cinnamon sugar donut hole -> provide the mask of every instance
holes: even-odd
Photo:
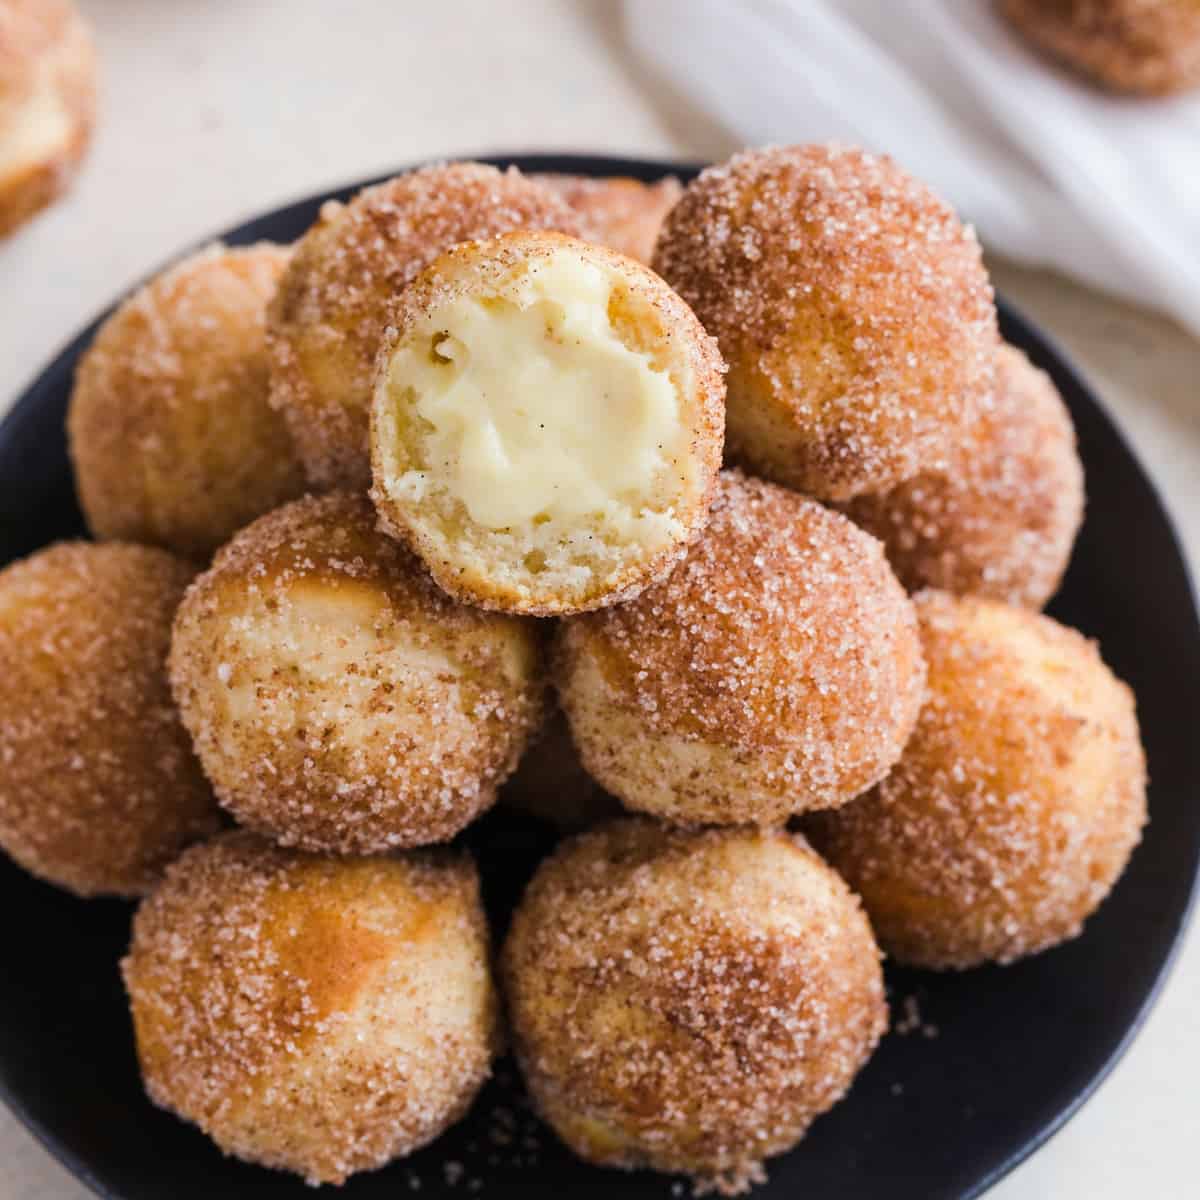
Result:
[[[997,331],[993,295],[975,235],[930,191],[888,159],[849,147],[808,145],[747,151],[701,173],[667,215],[652,265],[693,308],[729,363],[727,437],[731,457],[761,476],[823,499],[842,500],[863,492],[878,491],[946,461],[991,389]]]
[[[272,359],[271,402],[285,414],[312,486],[364,489],[370,484],[368,418],[376,357],[389,317],[389,304],[419,272],[452,245],[517,229],[557,229],[571,234],[582,231],[579,221],[559,195],[513,168],[503,172],[482,164],[462,162],[423,168],[361,191],[349,204],[326,203],[316,224],[302,238],[269,312],[269,341]]]
[[[218,553],[210,570],[198,578],[178,611],[170,657],[170,678],[186,726],[221,801],[239,822],[285,845],[332,853],[367,854],[448,840],[494,802],[497,787],[514,767],[541,714],[543,686],[539,645],[528,623],[455,605],[435,586],[408,550],[375,530],[374,514],[366,497],[333,493],[294,502],[256,521]]]
[[[268,405],[268,365],[265,341],[265,311],[288,260],[289,250],[267,242],[244,248],[210,247],[182,261],[140,289],[105,321],[77,368],[67,425],[80,501],[93,535],[158,545],[203,560],[247,522],[304,492],[306,481],[283,418]]]
[[[1000,11],[1032,45],[1071,70],[1112,91],[1153,96],[1165,95],[1200,86],[1200,5],[1194,0],[997,0]]]
[[[633,602],[563,622],[554,657],[553,676],[586,770],[627,806],[676,823],[774,824],[804,810],[841,806],[880,780],[899,757],[917,717],[923,694],[924,667],[912,605],[887,563],[880,544],[845,518],[793,492],[735,472],[723,474],[706,533],[672,575]]]
[[[539,174],[532,177],[557,191],[579,217],[591,240],[645,263],[650,263],[657,237],[666,215],[682,193],[682,184],[673,176],[667,176],[653,183],[646,183],[627,177],[600,178],[565,174]]]
[[[375,500],[382,528],[412,545],[443,589],[465,602],[502,611],[548,616],[596,608],[630,598],[671,570],[703,528],[721,460],[724,416],[723,366],[715,344],[680,298],[651,270],[610,250],[555,233],[520,231],[455,247],[431,264],[400,297],[381,351],[370,426]]]
[[[96,106],[96,58],[91,35],[72,0],[0,0],[0,237],[6,236],[57,199],[70,185],[90,142]]]
[[[929,698],[899,764],[874,791],[835,813],[815,814],[806,824],[816,846],[861,897],[884,950],[902,964],[939,969],[1012,962],[1076,936],[1119,878],[1146,822],[1146,773],[1132,693],[1104,664],[1094,644],[1046,617],[988,600],[926,591],[916,601],[929,668]]]
[[[813,1120],[843,1096],[887,1026],[878,948],[855,896],[797,835],[741,829],[682,832],[631,818],[569,840],[539,868],[516,912],[502,955],[501,969],[518,1059],[536,1107],[572,1150],[594,1164],[686,1173],[704,1189],[733,1194],[764,1178],[763,1160],[794,1147]]]
[[[138,546],[74,542],[55,545],[0,570],[0,845],[22,868],[79,896],[142,894],[157,881],[165,867],[187,844],[218,829],[220,812],[172,703],[165,668],[172,619],[194,568],[162,551]]]
[[[924,472],[882,494],[857,496],[842,507],[845,513],[884,542],[891,565],[911,592],[932,586],[957,593],[976,593],[1038,610],[1058,590],[1084,511],[1084,479],[1070,416],[1052,381],[1017,348],[1003,344],[998,351],[995,393],[956,452],[954,466],[941,472]]]
[[[487,1076],[499,1041],[498,1003],[489,970],[488,936],[474,867],[468,857],[428,851],[364,860],[340,860],[283,850],[241,830],[188,851],[136,913],[129,953],[122,963],[145,1088],[154,1103],[199,1126],[228,1155],[301,1175],[309,1184],[341,1183],[355,1172],[375,1169],[426,1144],[462,1116]]]

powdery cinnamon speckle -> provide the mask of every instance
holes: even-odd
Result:
[[[942,462],[991,390],[996,328],[993,296],[975,236],[938,197],[887,158],[849,147],[811,145],[748,150],[698,176],[668,215],[654,253],[654,266],[694,309],[730,364],[727,439],[731,456],[759,474],[823,498],[837,499],[884,488]]]
[[[645,1166],[692,1175],[704,1189],[735,1195],[763,1177],[762,1160],[794,1146],[813,1119],[843,1095],[887,1024],[878,952],[855,897],[798,837],[742,830],[672,831],[647,821],[625,820],[570,840],[540,868],[517,911],[501,960],[518,1057],[538,1108],[572,1149],[591,1161],[614,1166]]]
[[[340,1182],[356,1171],[375,1168],[424,1144],[461,1116],[489,1072],[499,1037],[499,1012],[487,965],[487,934],[473,866],[467,858],[432,852],[371,860],[334,860],[279,849],[244,831],[224,836],[186,853],[136,914],[130,951],[122,963],[146,1090],[156,1103],[199,1125],[227,1154],[305,1175],[309,1182]]]
[[[219,812],[170,697],[165,667],[172,617],[195,568],[160,550],[112,543],[101,546],[78,542],[58,544],[0,570],[0,845],[28,871],[81,895],[137,895],[147,890],[184,846],[218,828]]]
[[[628,604],[570,619],[562,627],[554,662],[555,680],[584,764],[604,786],[628,805],[676,821],[778,823],[794,812],[844,803],[879,780],[899,756],[922,702],[924,671],[913,610],[874,539],[812,500],[736,472],[725,472],[706,533],[670,577]]]

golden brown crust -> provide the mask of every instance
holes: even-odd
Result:
[[[631,599],[669,573],[703,529],[721,463],[724,433],[724,365],[714,340],[708,336],[687,305],[648,268],[613,251],[553,232],[518,231],[483,242],[463,244],[449,250],[415,279],[395,303],[379,357],[379,379],[372,411],[373,498],[384,530],[410,544],[438,582],[452,597],[485,608],[534,616],[556,616],[603,607]],[[411,328],[457,296],[488,293],[517,270],[566,250],[620,280],[619,309],[610,300],[610,315],[626,343],[649,355],[654,366],[669,373],[680,397],[681,417],[690,435],[691,491],[681,486],[669,498],[678,533],[658,548],[630,545],[604,546],[605,529],[577,531],[588,535],[569,567],[589,567],[581,583],[547,588],[550,571],[522,572],[521,559],[495,530],[467,530],[480,541],[478,549],[466,535],[453,545],[444,530],[450,523],[433,511],[430,501],[405,501],[396,496],[395,477],[399,471],[428,465],[409,461],[410,447],[401,444],[386,376],[389,357]],[[453,525],[468,524],[469,518],[454,513]],[[660,503],[656,496],[644,498],[647,509]]]
[[[199,1125],[229,1154],[304,1175],[310,1182],[341,1182],[353,1172],[375,1168],[424,1144],[461,1116],[487,1075],[499,1038],[498,1005],[488,971],[488,938],[474,865],[464,856],[428,853],[363,860],[335,860],[279,849],[246,832],[237,831],[186,852],[135,916],[130,951],[122,963],[146,1090],[156,1103]]]
[[[901,761],[879,788],[835,813],[813,815],[807,825],[816,845],[861,896],[883,948],[901,963],[933,968],[965,968],[989,961],[1010,962],[1075,936],[1120,876],[1146,819],[1145,767],[1132,694],[1104,665],[1094,644],[1048,618],[981,598],[927,592],[916,598],[929,670],[929,698]]]
[[[670,577],[627,604],[571,619],[562,625],[552,672],[587,771],[628,806],[679,822],[776,824],[794,812],[843,804],[879,780],[899,756],[922,703],[924,669],[912,606],[885,560],[881,545],[844,518],[795,493],[735,472],[725,472],[705,535]]]
[[[540,174],[531,177],[554,189],[578,216],[589,239],[647,264],[651,261],[655,242],[666,215],[682,193],[682,185],[675,176],[667,176],[650,184],[626,177],[602,178],[564,174]]]
[[[69,187],[91,139],[96,103],[96,61],[90,33],[71,0],[7,0],[0,8],[0,238],[9,234],[55,200]],[[62,130],[35,154],[16,153],[17,138],[28,134],[25,125],[40,106],[47,102],[61,109]]]
[[[687,1172],[703,1184],[731,1193],[762,1177],[762,1160],[794,1146],[812,1121],[842,1096],[887,1025],[879,953],[857,900],[798,836],[743,830],[672,831],[648,821],[623,820],[570,840],[540,867],[515,913],[500,966],[519,1060],[537,1108],[575,1152],[598,1164]]]
[[[27,870],[80,895],[138,895],[149,889],[184,845],[217,829],[219,812],[170,698],[165,667],[171,620],[194,569],[164,552],[136,546],[60,543],[0,571],[0,845]]]
[[[996,391],[957,451],[954,466],[943,472],[924,472],[882,494],[858,496],[844,505],[843,512],[884,542],[891,565],[910,592],[931,586],[957,593],[974,593],[1039,610],[1056,591],[1068,562],[1084,510],[1084,479],[1070,416],[1051,380],[1014,347],[1003,345],[997,355]]]
[[[305,491],[304,475],[283,418],[268,405],[268,365],[265,341],[265,310],[288,260],[289,250],[268,242],[245,248],[209,247],[172,267],[135,293],[103,325],[78,366],[68,419],[70,446],[82,506],[95,536],[153,543],[202,560],[248,522]]]
[[[1114,91],[1151,96],[1168,95],[1200,85],[1200,5],[1194,0],[997,0],[1000,11],[1032,45],[1061,64],[1093,82]]]
[[[536,638],[526,622],[453,605],[403,547],[377,532],[367,498],[333,493],[294,502],[260,519],[236,536],[191,587],[177,617],[170,659],[171,684],[202,761],[223,804],[243,823],[284,844],[312,850],[360,854],[447,840],[494,802],[497,785],[511,772],[541,713],[543,687]]]
[[[996,326],[993,296],[973,230],[963,227],[949,207],[887,158],[840,146],[798,146],[747,151],[699,175],[667,216],[652,265],[676,288],[716,339],[729,366],[727,433],[729,454],[756,473],[822,498],[837,499],[887,487],[945,459],[991,389]]]
[[[369,483],[368,416],[377,353],[388,319],[388,305],[424,267],[452,245],[517,229],[559,229],[569,233],[580,230],[577,218],[556,194],[512,168],[505,172],[477,163],[463,162],[424,168],[361,191],[348,205],[326,204],[317,223],[302,238],[269,312],[269,342],[272,361],[271,402],[285,414],[313,487],[366,488]]]

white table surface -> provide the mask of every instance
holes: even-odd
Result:
[[[608,0],[442,0],[430,5],[380,0],[82,0],[98,34],[105,74],[102,119],[93,155],[69,200],[0,247],[0,412],[80,324],[164,259],[211,232],[295,197],[416,160],[487,150],[570,149],[676,157],[722,156],[734,148],[726,136],[647,78],[623,52],[617,6]],[[1180,1200],[1200,1194],[1194,1164],[1200,1112],[1200,934],[1194,929],[1149,1025],[1091,1103],[1059,1136],[990,1193],[996,1199]],[[997,286],[1060,339],[1090,376],[1163,490],[1184,538],[1194,570],[1200,562],[1200,344],[1153,315],[1107,300],[1050,275],[993,263]],[[0,1200],[79,1200],[87,1194],[5,1111],[0,1111]]]

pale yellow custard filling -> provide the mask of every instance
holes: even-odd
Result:
[[[0,175],[13,175],[51,160],[62,152],[69,142],[72,132],[72,122],[56,83],[52,65],[48,63],[40,67],[36,85],[28,96],[10,111],[8,120],[0,125]]]
[[[659,535],[670,536],[670,518],[643,510],[665,475],[687,454],[688,435],[681,416],[679,381],[654,365],[649,354],[625,344],[609,317],[614,283],[601,267],[568,250],[532,261],[496,295],[459,296],[438,307],[415,337],[408,337],[395,351],[386,369],[392,397],[405,397],[421,431],[422,469],[409,469],[395,482],[395,493],[419,502],[435,476],[438,491],[461,503],[472,521],[489,530],[507,530],[529,525],[570,525],[590,516],[609,526],[659,525]]]

